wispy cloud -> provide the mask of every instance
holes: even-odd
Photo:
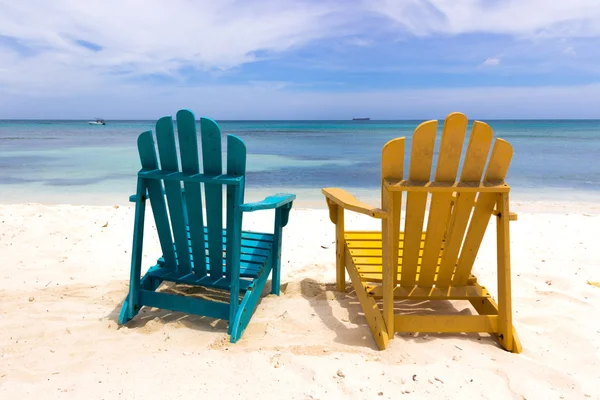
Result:
[[[600,35],[600,8],[596,0],[549,1],[543,0],[504,0],[500,1],[478,0],[364,0],[367,7],[396,21],[411,33],[418,35],[429,35],[439,33],[451,34],[482,33],[506,34],[527,37],[596,37]]]
[[[489,57],[483,61],[481,65],[483,66],[490,67],[497,66],[501,63],[501,59],[498,57]]]
[[[364,38],[356,37],[352,37],[354,38],[349,38],[346,42],[348,45],[361,47],[365,47],[371,45],[373,42],[370,40]]]
[[[145,2],[130,0],[110,0],[103,2],[83,2],[76,0],[60,0],[49,2],[42,0],[0,4],[0,35],[17,41],[24,47],[39,52],[36,61],[13,55],[0,61],[0,67],[5,73],[0,78],[0,85],[26,85],[31,76],[54,77],[60,79],[75,80],[82,75],[93,85],[95,75],[116,73],[123,75],[175,74],[188,65],[201,70],[226,69],[254,61],[262,54],[286,51],[323,37],[342,34],[345,21],[342,17],[341,5],[329,2],[309,3],[301,1],[284,2],[261,0],[251,2],[230,0],[193,2],[181,0]],[[34,78],[33,87],[42,83]],[[98,53],[91,56],[87,50],[93,50]],[[16,53],[9,48],[3,52]]]
[[[564,48],[563,52],[568,55],[571,56],[575,56],[576,54],[576,52],[573,46],[568,46]]]

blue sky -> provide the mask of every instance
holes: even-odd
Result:
[[[380,119],[439,118],[452,111],[462,111],[475,118],[600,118],[600,6],[597,0],[574,0],[558,2],[535,0],[355,0],[291,1],[285,0],[199,1],[179,0],[165,1],[113,0],[84,2],[76,0],[31,0],[19,2],[0,1],[0,118],[89,118],[100,115],[106,118],[154,119],[184,107],[217,119],[347,119],[358,114]]]

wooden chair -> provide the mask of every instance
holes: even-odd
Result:
[[[240,139],[229,134],[227,138],[227,172],[222,172],[221,132],[216,122],[207,118],[200,118],[203,172],[200,171],[195,117],[192,112],[183,109],[177,113],[177,124],[181,169],[178,160],[172,117],[161,118],[155,126],[159,154],[157,158],[152,131],[143,132],[137,140],[142,169],[138,172],[137,193],[129,199],[136,202],[129,295],[125,299],[118,322],[123,325],[133,318],[143,306],[148,306],[217,318],[229,321],[228,331],[232,344],[240,338],[256,307],[269,275],[272,270],[272,293],[279,295],[280,285],[280,262],[282,230],[286,225],[295,195],[279,194],[256,203],[243,203],[246,165],[246,147]],[[145,210],[147,199],[151,205],[163,255],[140,279],[141,271]],[[227,291],[229,302],[167,293],[156,290],[164,281]],[[267,233],[242,231],[242,213],[267,209],[275,209],[274,233]],[[226,227],[223,229],[223,187],[226,187]],[[205,211],[203,201],[202,186],[204,190]]]
[[[467,118],[461,113],[451,113],[445,120],[434,179],[431,175],[438,122],[434,120],[425,122],[418,126],[413,135],[408,175],[404,174],[405,137],[394,139],[384,146],[382,154],[382,209],[363,203],[339,188],[323,188],[332,222],[336,225],[337,255],[337,289],[345,291],[345,268],[348,273],[378,347],[383,350],[396,332],[487,332],[495,334],[504,349],[517,353],[521,351],[521,345],[512,324],[509,222],[517,217],[509,212],[509,187],[504,181],[513,153],[511,145],[502,139],[496,139],[488,161],[493,132],[486,123],[474,121],[460,176],[456,179],[467,128]],[[477,254],[491,216],[496,217],[498,298],[497,303],[471,272]],[[394,314],[396,300],[468,300],[479,315],[418,315]],[[346,231],[344,225],[344,210],[365,214],[382,220],[381,232]],[[401,210],[406,217],[401,228]]]

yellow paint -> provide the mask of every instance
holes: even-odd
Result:
[[[337,216],[338,206],[334,202],[327,198],[326,199],[326,203],[328,207],[329,215],[331,222],[335,224],[337,223]]]
[[[422,123],[417,127],[413,135],[411,151],[409,172],[408,179],[412,181],[429,181],[431,176],[431,171],[435,140],[437,130],[438,122],[437,120],[431,120]]]
[[[438,269],[438,261],[445,237],[447,225],[450,219],[451,206],[453,198],[453,192],[443,192],[439,193],[432,193],[427,226],[426,230],[428,233],[424,248],[422,265],[418,285],[422,287],[431,287],[434,283],[435,276]],[[455,183],[468,121],[466,117],[459,113],[452,113],[446,119],[443,130],[436,171],[435,182]]]
[[[488,156],[493,134],[491,128],[487,124],[477,121],[475,121],[473,125],[463,168],[460,179],[461,182],[480,182]]]
[[[337,188],[325,188],[321,190],[329,201],[345,209],[377,218],[385,218],[386,214],[384,211],[380,209],[359,201],[353,196],[344,190]]]
[[[513,349],[512,303],[511,296],[510,251],[509,218],[508,220],[509,208],[509,201],[508,194],[497,194],[497,199],[498,203],[497,207],[501,214],[497,221],[497,263],[498,285],[498,313],[499,319],[498,334],[499,340],[503,347],[509,350]],[[505,168],[502,173],[507,173]]]
[[[468,121],[465,115],[460,113],[450,113],[446,119],[444,125],[436,170],[435,182],[455,182],[456,178],[465,136]]]
[[[337,221],[336,226],[336,283],[338,291],[345,292],[345,264],[346,266],[345,258],[346,250],[345,252],[344,231],[344,227],[345,223],[344,218],[344,209],[341,207],[337,207],[336,218]]]
[[[509,211],[508,195],[510,188],[504,181],[512,156],[512,146],[500,139],[496,140],[487,168],[486,164],[492,139],[491,127],[481,122],[475,122],[469,140],[464,163],[458,183],[456,179],[468,121],[463,114],[451,113],[445,121],[434,180],[430,182],[437,121],[428,121],[420,125],[413,135],[409,173],[406,180],[403,176],[405,138],[401,138],[388,142],[382,152],[382,208],[378,209],[359,201],[341,189],[323,189],[330,212],[330,218],[336,225],[336,261],[338,289],[343,290],[341,283],[347,270],[378,348],[384,349],[395,332],[488,332],[496,335],[500,344],[507,350],[517,353],[523,350],[512,323],[509,221],[517,220],[517,215]],[[498,304],[494,301],[487,289],[478,283],[471,270],[491,215],[497,216],[497,244]],[[444,315],[396,314],[397,300],[468,300],[479,315]],[[382,219],[381,232],[344,231],[344,209]],[[399,230],[404,191],[406,198],[404,230]],[[429,193],[431,197],[426,232],[422,232]],[[382,298],[381,308],[376,302]]]
[[[371,240],[381,240],[382,236],[382,233],[378,231],[345,231],[345,237],[348,241],[350,239]],[[403,241],[404,236],[404,232],[400,232],[399,238]],[[422,232],[422,239],[426,238],[425,237],[426,232]]]
[[[488,166],[485,177],[485,182],[489,183],[496,182],[503,182],[512,159],[513,151],[512,146],[507,142],[502,139],[496,139],[496,140]]]
[[[405,237],[404,241],[405,243],[402,264],[403,269],[401,279],[401,286],[411,286],[415,284],[421,238],[428,194],[427,192],[408,192],[407,197],[405,223],[405,227],[404,231]],[[429,181],[431,176],[431,171],[437,127],[437,121],[427,121],[418,126],[413,135],[411,152],[410,167],[408,177],[410,181]]]
[[[589,281],[586,281],[588,285],[589,285],[600,288],[600,282],[594,282],[587,280]]]
[[[403,177],[404,162],[405,142],[405,138],[401,137],[390,141],[385,145],[382,151],[382,158],[381,169],[382,179],[388,178],[401,180]]]
[[[383,268],[382,275],[382,280],[385,290],[383,298],[383,314],[387,329],[387,333],[389,337],[393,337],[394,333],[394,302],[393,291],[398,281],[398,265],[402,263],[398,261],[399,253],[399,245],[402,193],[394,193],[383,189],[382,193],[385,199],[386,209],[388,216],[385,220],[382,220],[382,232],[386,233],[382,238],[382,260],[387,268]]]
[[[522,345],[514,327],[514,325],[512,331],[512,336],[513,342],[512,349],[506,349],[514,353],[518,354],[522,352]]]
[[[434,193],[432,197],[427,228],[428,233],[424,248],[421,274],[418,281],[418,285],[422,287],[431,287],[435,282],[435,276],[438,270],[440,254],[443,254],[442,249],[446,231],[450,217],[451,207],[450,203],[452,198],[452,193]]]
[[[447,226],[446,239],[446,244],[436,284],[445,287],[449,286],[453,275],[469,219],[475,203],[476,193],[458,193],[452,210],[451,223]],[[488,125],[476,121],[473,125],[460,178],[460,182],[479,182],[482,176],[492,139],[492,132]]]
[[[478,198],[473,213],[469,228],[465,237],[462,251],[457,264],[453,280],[453,284],[463,284],[470,274],[472,268],[491,216],[497,201],[497,194],[489,193],[481,193]],[[508,170],[512,156],[512,147],[505,141],[497,139],[492,152],[484,180],[487,181],[503,181]]]
[[[488,299],[489,293],[476,283],[467,286],[443,288],[443,289],[435,287],[427,288],[418,287],[406,288],[400,286],[395,288],[393,296],[397,299],[424,300],[472,300],[476,301]],[[383,287],[380,285],[369,285],[367,288],[368,293],[375,298],[381,298],[383,295]],[[484,314],[497,314],[497,307],[495,312],[483,313]]]
[[[345,239],[348,240],[358,239],[363,240],[381,240],[382,236],[382,233],[378,231],[346,231],[344,235]]]
[[[428,182],[406,180],[384,179],[384,185],[389,191],[416,192],[424,192],[428,193],[445,192],[450,191],[460,193],[490,193],[509,192],[510,188],[509,185],[498,182],[485,182],[481,183],[475,182],[460,182],[450,183]]]
[[[440,332],[451,333],[474,332],[488,332],[490,333],[497,332],[500,317],[493,315],[403,315],[395,315],[395,324],[403,327],[402,332]]]

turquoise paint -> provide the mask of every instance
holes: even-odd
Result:
[[[129,198],[136,206],[129,294],[123,304],[119,320],[122,325],[133,318],[144,305],[228,320],[231,342],[237,341],[245,330],[258,303],[263,289],[272,270],[272,293],[279,294],[282,229],[286,225],[295,195],[281,194],[271,196],[260,202],[243,204],[246,167],[246,147],[240,139],[230,135],[227,139],[227,173],[222,174],[221,133],[217,123],[207,118],[201,118],[203,172],[200,171],[195,119],[193,113],[183,109],[177,113],[177,125],[180,159],[178,159],[172,117],[161,118],[156,125],[156,135],[159,152],[158,158],[151,130],[138,137],[138,150],[142,167],[138,174],[137,193]],[[140,278],[146,200],[150,202],[163,254],[153,266]],[[156,291],[163,281],[230,290],[229,304]],[[267,233],[242,231],[242,213],[270,209],[275,210],[274,233]],[[226,230],[222,225],[222,187],[226,185]],[[204,186],[206,205],[206,221],[204,221],[202,202],[202,186]],[[240,292],[243,296],[239,303]]]
[[[181,182],[171,180],[164,183],[169,213],[169,217],[175,241],[177,260],[177,270],[182,274],[191,273],[191,265],[190,254],[187,241],[185,211],[184,213],[183,198],[181,188]],[[179,168],[172,117],[163,117],[156,123],[156,134],[159,153],[159,157],[162,171],[171,172],[180,172]]]
[[[208,233],[208,247],[210,263],[215,269],[210,269],[211,274],[220,274],[220,272],[216,267],[221,256],[221,240],[220,238],[222,226],[222,186],[210,185],[205,185],[206,209]],[[212,120],[202,117],[200,121],[201,133],[203,168],[203,173],[213,176],[222,175],[221,133],[217,124]]]
[[[204,226],[202,204],[201,184],[192,182],[184,182],[185,195],[187,215],[187,219],[189,226],[189,234],[191,241],[191,246],[194,262],[194,273],[199,276],[205,276],[207,269],[205,258],[205,247]],[[181,159],[182,173],[193,175],[200,173],[199,167],[198,148],[195,117],[193,113],[188,110],[180,110],[177,114],[177,126]]]

